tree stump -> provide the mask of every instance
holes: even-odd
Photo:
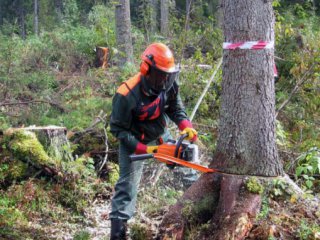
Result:
[[[42,127],[35,127],[22,128],[11,128],[5,131],[3,143],[11,156],[11,159],[17,159],[31,166],[36,169],[41,169],[51,175],[56,175],[61,173],[62,165],[62,161],[67,161],[72,160],[71,152],[67,149],[68,142],[65,136],[66,129],[64,128],[54,126]]]
[[[21,128],[14,128],[14,129],[33,132],[35,133],[38,139],[43,146],[45,150],[51,158],[58,160],[68,161],[72,161],[73,159],[71,152],[71,149],[70,144],[67,138],[67,129],[64,127],[56,126],[52,125],[50,126],[46,126],[40,127],[32,126]]]
[[[261,204],[261,199],[260,195],[249,192],[244,186],[246,178],[245,176],[220,175],[221,174],[204,174],[187,190],[181,199],[175,205],[171,206],[168,212],[165,216],[160,226],[159,239],[166,240],[172,239],[181,240],[185,239],[185,233],[188,228],[194,228],[204,223],[210,223],[210,228],[204,232],[200,232],[196,239],[214,239],[218,240],[227,239],[244,239],[250,231],[253,225],[253,221],[259,211]],[[197,211],[189,211],[189,216],[185,216],[188,202],[191,208],[195,208],[202,203],[200,202],[211,193],[212,198],[210,210],[209,215],[206,219],[201,219],[203,216],[196,215]]]
[[[109,50],[107,47],[98,47],[97,45],[96,50],[96,58],[95,63],[96,67],[100,67],[104,69],[107,68],[108,64]]]
[[[187,190],[179,201],[175,205],[171,206],[168,212],[165,216],[160,226],[159,238],[164,240],[175,239],[180,240],[184,239],[185,230],[187,225],[188,225],[189,217],[197,217],[195,216],[186,216],[184,209],[185,209],[187,205],[195,205],[197,204],[208,195],[212,195],[213,199],[212,205],[216,205],[214,202],[218,199],[220,188],[220,183],[221,179],[219,175],[207,174],[203,174],[191,187],[187,189]]]

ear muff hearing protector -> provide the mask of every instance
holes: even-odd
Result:
[[[150,62],[150,64],[148,62],[144,61],[141,62],[140,67],[140,71],[143,76],[146,76],[148,74],[150,67],[150,65],[151,63],[153,67],[154,66],[156,65],[155,62],[154,58],[152,54],[148,54],[150,55],[146,55],[147,60],[151,61]]]
[[[143,61],[142,61],[140,65],[140,73],[144,76],[146,76],[148,74],[149,68],[149,64],[147,62]]]

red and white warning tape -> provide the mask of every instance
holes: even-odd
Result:
[[[274,47],[274,41],[269,42],[263,41],[248,41],[244,42],[239,42],[235,43],[225,42],[223,44],[223,49],[235,50],[236,49],[251,49],[255,50],[266,49],[273,49]],[[275,63],[274,65],[274,76],[277,77],[278,77],[278,73]]]
[[[236,49],[251,49],[255,50],[266,49],[270,49],[274,48],[274,41],[269,42],[263,41],[248,41],[244,42],[239,42],[235,43],[225,42],[223,44],[223,49],[235,50]]]

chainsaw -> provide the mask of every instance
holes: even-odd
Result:
[[[197,170],[201,172],[206,173],[218,172],[218,170],[205,167],[199,164],[199,159],[198,155],[199,153],[197,145],[183,140],[189,135],[183,133],[178,140],[178,141],[170,139],[166,142],[159,145],[157,151],[152,154],[134,154],[129,156],[131,161],[138,161],[153,158],[166,164],[169,168],[173,169],[176,166],[181,166],[191,168]]]

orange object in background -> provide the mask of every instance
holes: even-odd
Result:
[[[100,67],[104,69],[108,67],[108,57],[109,49],[106,47],[96,47],[96,67]]]

